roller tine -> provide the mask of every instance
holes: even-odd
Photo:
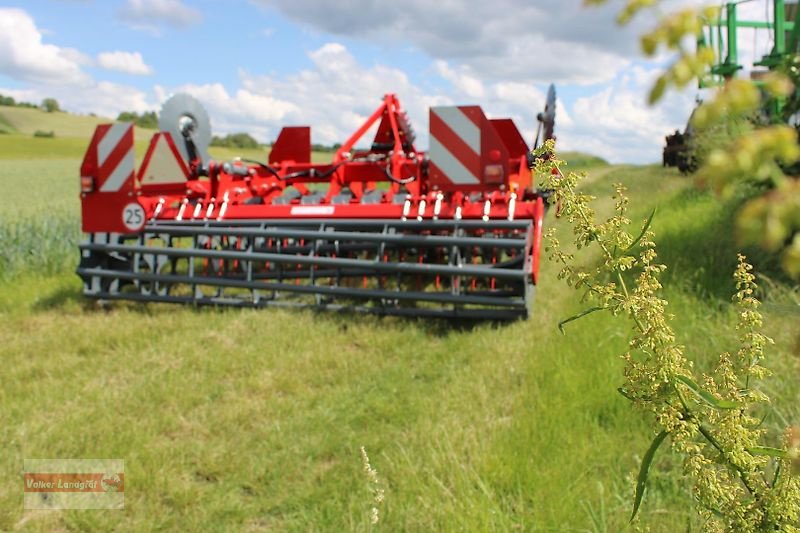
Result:
[[[497,248],[493,246],[492,253],[492,259],[491,261],[493,265],[496,265],[497,261]],[[492,277],[490,281],[490,286],[493,291],[496,287],[496,278]]]

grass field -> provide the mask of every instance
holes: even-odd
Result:
[[[76,275],[78,228],[77,176],[83,148],[70,151],[67,138],[43,139],[65,144],[53,158],[31,139],[19,140],[20,154],[3,143],[14,135],[0,138],[5,197],[0,206],[0,406],[0,443],[0,529],[59,530],[368,530],[371,500],[358,449],[365,446],[387,492],[378,529],[423,531],[444,530],[624,531],[632,502],[633,475],[653,435],[648,424],[615,390],[622,380],[620,353],[626,345],[626,325],[606,316],[592,316],[569,326],[564,337],[555,325],[582,307],[557,277],[555,266],[544,260],[534,318],[519,323],[461,328],[435,322],[305,312],[193,309],[157,305],[98,308],[82,300]],[[736,249],[729,228],[735,198],[725,203],[692,189],[686,179],[657,167],[609,166],[576,153],[571,158],[598,177],[586,181],[589,194],[605,195],[614,181],[629,186],[635,216],[642,218],[654,205],[660,208],[654,226],[668,270],[666,291],[679,335],[701,367],[733,345],[735,318],[728,303]],[[20,474],[24,458],[124,458],[127,502],[123,511],[23,512]],[[754,258],[769,276],[765,309],[768,333],[777,340],[768,365],[777,372],[766,388],[775,398],[766,422],[771,431],[800,420],[797,344],[798,290],[781,279],[767,257]],[[676,458],[662,451],[654,464],[641,518],[654,531],[699,530]],[[549,214],[547,224],[567,229]],[[608,212],[610,200],[600,200],[600,211]]]

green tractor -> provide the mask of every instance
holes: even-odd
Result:
[[[665,137],[666,142],[663,152],[663,166],[668,167],[677,167],[684,174],[690,173],[696,170],[696,161],[693,154],[692,143],[695,133],[692,123],[694,115],[694,110],[688,120],[684,131],[682,132],[676,129],[674,133]]]
[[[738,34],[740,29],[747,28],[766,31],[772,44],[770,52],[754,63],[749,73],[751,79],[759,86],[766,74],[774,70],[780,70],[789,75],[797,86],[800,79],[800,24],[795,24],[798,3],[781,0],[772,0],[772,14],[764,7],[768,15],[761,21],[739,20],[736,7],[743,2],[729,2],[722,6],[716,19],[707,21],[697,41],[699,47],[707,47],[715,50],[717,61],[705,75],[699,79],[699,89],[720,87],[744,68],[739,62],[739,45]],[[683,132],[678,131],[666,137],[666,143],[663,152],[663,165],[676,167],[683,173],[693,172],[698,167],[698,138],[703,135],[692,126],[693,111]],[[761,113],[751,119],[754,126],[782,122],[797,126],[797,112],[800,107],[800,98],[797,91],[793,97],[782,99],[764,97]]]

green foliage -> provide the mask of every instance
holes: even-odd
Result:
[[[770,248],[781,255],[787,273],[800,280],[800,237],[800,226],[793,217],[786,214],[796,203],[795,196],[800,189],[784,180],[784,169],[791,168],[800,160],[797,131],[790,125],[773,123],[778,120],[788,121],[799,105],[800,58],[790,58],[780,71],[770,72],[763,81],[762,91],[750,80],[733,78],[728,80],[711,101],[705,103],[695,112],[694,125],[709,134],[696,145],[697,156],[704,164],[699,173],[699,182],[712,184],[716,190],[727,191],[743,181],[760,181],[775,184],[777,192],[771,194],[770,202],[754,200],[755,204],[745,208],[738,223],[740,236],[747,236],[743,244],[772,240],[755,236],[754,227],[767,228],[766,220],[780,228],[772,232],[789,236],[782,247]],[[650,93],[650,103],[657,102],[669,87],[681,88],[708,72],[715,59],[713,50],[702,47],[692,51],[683,44],[694,39],[702,27],[703,21],[715,18],[719,12],[715,7],[700,9],[686,9],[662,18],[656,28],[642,38],[642,48],[645,55],[653,56],[661,46],[678,53],[678,57],[657,80]],[[787,101],[783,117],[766,117],[767,125],[754,131],[741,126],[741,119],[772,107],[770,102]],[[626,22],[639,11],[659,5],[658,0],[629,0],[620,15],[620,21]]]
[[[20,219],[13,219],[0,215],[0,239],[3,243],[3,251],[0,255],[0,281],[7,280],[23,272],[30,271],[45,274],[53,274],[63,271],[67,265],[71,264],[76,254],[77,246],[80,239],[80,232],[72,217],[59,210],[48,217],[28,217]]]
[[[16,107],[27,108],[38,108],[39,106],[29,102],[17,102],[13,97],[0,94],[0,106]]]
[[[33,135],[34,137],[43,138],[54,138],[56,134],[52,131],[50,131],[36,130]]]
[[[148,111],[141,114],[134,112],[125,111],[119,114],[116,120],[120,122],[130,122],[139,127],[151,129],[158,129],[158,119],[157,114],[153,111]]]
[[[210,144],[212,146],[243,149],[256,149],[260,147],[259,142],[248,133],[233,133],[223,137],[213,136]]]
[[[316,144],[312,144],[312,151],[317,152],[326,153],[330,153],[335,152],[341,147],[341,143],[335,143],[329,146],[329,145],[318,144],[314,143]]]
[[[739,116],[727,115],[717,122],[709,125],[691,124],[692,132],[689,143],[690,156],[696,166],[702,166],[707,163],[711,154],[721,150],[726,150],[742,135],[752,132],[754,128],[752,118],[747,116]]]
[[[670,433],[663,429],[654,439],[645,454],[643,458],[639,473],[637,477],[637,481],[632,514],[631,515],[631,521],[634,520],[639,510],[646,486],[649,471],[657,450]],[[630,400],[634,399],[629,397],[626,392],[625,396]]]
[[[47,98],[42,101],[41,108],[46,112],[50,113],[57,112],[61,111],[60,105],[56,99],[52,98]]]
[[[677,58],[664,73],[657,78],[648,96],[649,103],[658,102],[669,87],[682,88],[705,73],[714,61],[714,50],[703,47],[694,52],[686,48],[686,36],[696,36],[703,26],[703,20],[715,17],[718,11],[717,7],[709,7],[702,10],[692,9],[685,9],[661,18],[654,29],[642,37],[641,42],[643,53],[647,56],[653,57],[663,47],[668,51],[677,54]],[[618,21],[625,24],[639,11],[647,7],[653,7],[659,0],[631,0],[621,12]]]
[[[561,174],[561,160],[540,158],[536,173],[545,180],[544,186],[554,191],[553,200],[562,206],[562,214],[572,226],[576,249],[597,247],[602,257],[599,264],[588,267],[577,267],[574,254],[563,251],[552,230],[548,232],[548,249],[551,258],[562,266],[559,277],[583,294],[582,299],[616,316],[628,317],[634,332],[624,355],[625,371],[624,395],[639,409],[649,414],[660,433],[644,457],[634,500],[634,517],[640,504],[644,482],[656,448],[668,433],[673,451],[682,457],[683,471],[693,486],[693,492],[707,523],[732,531],[790,530],[800,527],[800,480],[785,473],[791,468],[786,458],[792,453],[787,442],[759,428],[759,412],[768,400],[759,382],[769,374],[762,364],[772,340],[761,332],[762,323],[752,268],[740,254],[735,277],[737,291],[733,299],[739,314],[739,346],[734,353],[722,352],[714,372],[703,373],[699,382],[683,346],[678,341],[663,297],[660,277],[666,266],[658,262],[650,215],[635,238],[629,231],[628,204],[624,185],[615,185],[615,213],[599,223],[590,204],[593,198],[578,190],[579,174]],[[782,450],[772,458],[760,452],[768,447]],[[767,436],[783,447],[760,445]],[[548,142],[539,153],[552,152],[552,142]]]
[[[796,179],[781,180],[777,187],[766,194],[754,198],[743,207],[736,221],[736,231],[740,242],[755,243],[769,251],[781,254],[781,261],[786,272],[795,279],[800,279],[800,182]]]

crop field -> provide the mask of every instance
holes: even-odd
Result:
[[[653,436],[651,424],[615,391],[622,381],[622,359],[629,331],[624,322],[598,313],[568,325],[563,336],[557,322],[581,310],[580,297],[557,278],[558,268],[544,258],[533,317],[516,323],[467,326],[435,321],[379,318],[307,311],[208,309],[128,304],[99,307],[83,300],[77,275],[79,228],[78,176],[81,157],[89,137],[82,130],[51,139],[31,137],[30,130],[52,129],[6,117],[17,131],[0,137],[0,357],[0,443],[0,530],[201,530],[403,531],[621,531],[627,527],[638,465]],[[737,251],[730,224],[738,198],[722,199],[695,190],[690,180],[656,166],[611,165],[581,154],[565,154],[574,169],[587,171],[586,192],[597,196],[600,214],[611,211],[611,183],[622,182],[629,188],[634,221],[658,207],[654,227],[662,261],[670,267],[663,279],[678,334],[700,369],[714,364],[716,355],[735,345],[735,317],[729,303]],[[117,511],[23,511],[21,473],[25,458],[120,458],[126,462],[125,509]],[[761,273],[766,331],[776,342],[765,365],[775,371],[765,390],[774,398],[764,425],[773,433],[800,420],[799,293],[768,258],[746,249]],[[699,530],[677,458],[664,447],[654,461],[640,519],[654,531]],[[360,454],[363,445],[386,493],[377,527],[370,524],[372,497]],[[566,239],[567,224],[550,213],[545,221]],[[232,151],[216,151],[215,158],[233,157]]]

